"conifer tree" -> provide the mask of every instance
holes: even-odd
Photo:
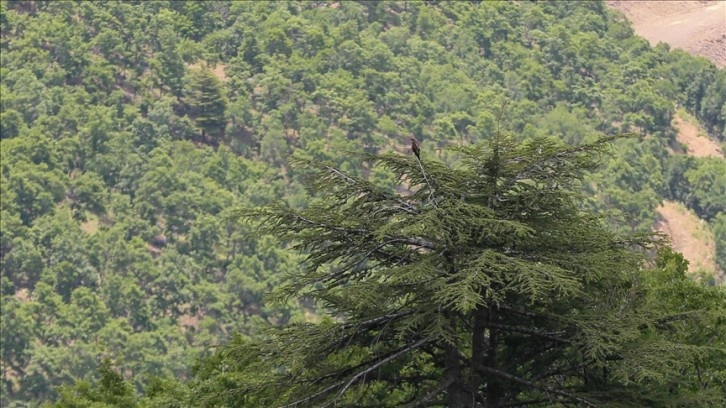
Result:
[[[226,123],[225,115],[226,103],[223,93],[223,88],[221,82],[205,65],[198,69],[190,69],[186,81],[185,96],[184,101],[189,109],[189,114],[196,123],[202,130],[202,135],[209,134],[215,136],[221,135],[224,131],[224,127]]]
[[[714,318],[706,313],[686,319],[668,314],[648,297],[642,273],[652,249],[661,243],[657,237],[646,235],[621,236],[609,231],[602,219],[578,209],[581,176],[596,167],[611,138],[572,148],[546,137],[519,143],[506,136],[472,146],[457,148],[463,164],[455,169],[423,155],[422,160],[393,154],[362,157],[388,167],[410,189],[403,195],[346,174],[328,163],[293,160],[312,172],[307,183],[322,199],[301,212],[282,207],[242,212],[243,217],[262,220],[261,230],[275,234],[307,254],[304,272],[290,277],[274,299],[304,298],[315,301],[324,318],[318,323],[299,323],[267,330],[260,340],[236,339],[201,367],[195,389],[200,400],[212,406],[444,406],[449,407],[598,406],[724,406],[724,388],[717,373],[705,373],[711,366],[697,361],[724,361],[722,333],[716,343],[671,336],[667,322]]]

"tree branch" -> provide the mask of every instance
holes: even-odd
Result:
[[[305,403],[336,388],[341,385],[346,381],[342,380],[331,385],[319,391],[304,398],[295,401],[286,405],[280,407],[285,408],[294,407],[300,404]]]
[[[487,325],[492,328],[496,328],[504,331],[521,333],[544,338],[555,341],[567,344],[571,344],[571,341],[555,336],[551,334],[518,326],[506,325],[495,323],[491,323]]]
[[[548,398],[549,399],[536,399],[519,402],[512,403],[508,403],[501,405],[500,404],[500,408],[504,408],[517,407],[529,405],[538,404],[549,402],[552,402],[552,400]]]
[[[409,346],[404,348],[388,357],[381,360],[374,364],[368,368],[358,373],[351,378],[347,383],[338,393],[336,397],[333,402],[337,401],[353,383],[362,377],[381,366],[415,349],[432,340],[432,337],[427,337],[416,342]]]
[[[539,389],[545,392],[561,396],[581,403],[587,406],[596,408],[598,406],[586,399],[577,396],[565,391],[560,390],[544,385],[539,384],[513,375],[503,371],[482,365],[477,369],[486,373],[495,375],[520,384],[533,388]]]
[[[379,244],[361,256],[345,265],[329,273],[325,276],[319,279],[309,280],[308,284],[314,283],[319,281],[326,282],[333,282],[338,280],[347,272],[353,268],[371,259],[374,254],[380,254],[385,255],[385,260],[378,256],[372,258],[382,262],[396,256],[382,250],[383,248],[389,245],[399,243],[409,245],[415,245],[419,247],[434,250],[434,244],[422,238],[391,238],[389,240]]]
[[[407,407],[423,407],[430,406],[429,404],[432,402],[439,402],[433,400],[437,395],[451,384],[456,379],[450,376],[446,376],[432,389],[420,400],[407,405]],[[436,405],[442,404],[446,403],[442,401],[437,404],[433,404]]]
[[[574,366],[570,366],[546,372],[534,377],[531,381],[535,382],[539,381],[543,379],[557,375],[563,374],[583,368],[587,366],[591,362],[584,362]]]
[[[415,207],[396,196],[388,196],[396,202],[397,202],[403,206],[402,210],[410,214],[418,214],[419,212]],[[349,183],[355,185],[360,185],[360,183],[356,180],[337,169],[331,166],[325,166],[326,169],[342,178]]]
[[[435,206],[433,207],[438,207],[436,203],[435,199],[432,199],[434,192],[434,191],[429,181],[420,159],[417,154],[416,158],[427,185],[429,189],[429,194],[428,198],[429,202],[433,204]]]

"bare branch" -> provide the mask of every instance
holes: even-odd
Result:
[[[434,193],[434,191],[428,179],[428,177],[423,167],[419,156],[417,155],[416,154],[416,159],[418,163],[421,170],[421,171],[429,190],[429,194],[428,199],[430,203],[434,205],[434,207],[438,207],[436,203],[435,198],[432,198]]]

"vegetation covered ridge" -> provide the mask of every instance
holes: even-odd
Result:
[[[353,178],[402,194],[419,172],[403,184],[379,162],[364,162],[345,151],[379,155],[407,150],[411,135],[420,142],[422,162],[457,168],[462,155],[450,146],[466,148],[491,139],[500,126],[520,144],[548,138],[577,146],[627,131],[641,137],[617,141],[598,172],[585,174],[580,208],[593,214],[608,212],[622,220],[609,226],[613,234],[649,233],[657,220],[657,209],[664,200],[679,202],[709,224],[715,237],[715,264],[726,269],[726,170],[722,158],[682,156],[672,123],[676,103],[696,118],[712,139],[724,143],[726,73],[704,59],[635,37],[627,22],[598,2],[61,2],[0,2],[0,313],[1,406],[36,406],[53,400],[63,404],[171,404],[189,398],[200,378],[219,380],[205,365],[220,345],[253,340],[267,328],[322,320],[321,306],[303,298],[271,303],[263,296],[304,272],[305,253],[292,252],[278,237],[232,221],[237,208],[261,208],[276,202],[300,212],[315,207],[323,197],[308,197],[305,182],[313,171],[285,161],[293,151],[300,160],[328,164]],[[664,285],[692,287],[689,280],[677,278]],[[663,298],[664,309],[681,307],[674,298]],[[706,273],[700,281],[712,285],[716,280]],[[711,386],[720,379],[701,379]]]

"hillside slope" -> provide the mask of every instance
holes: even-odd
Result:
[[[648,39],[653,46],[662,42],[708,59],[720,67],[726,66],[726,1],[617,1],[606,1],[609,7],[623,12],[632,23],[636,34]],[[708,228],[702,229],[703,220],[692,214],[686,215],[684,211],[676,211],[677,203],[667,202],[657,210],[660,218],[658,228],[669,236],[675,249],[681,251],[690,262],[693,268],[715,273],[723,280],[724,272],[712,260],[716,258],[717,245],[714,245],[715,236]],[[687,147],[685,153],[694,157],[713,157],[726,160],[721,147],[703,131],[697,120],[684,111],[679,111],[674,117],[673,125],[677,132],[677,141]],[[726,242],[718,242],[718,247],[725,248]]]
[[[94,377],[101,360],[109,357],[142,390],[152,376],[187,378],[195,361],[238,333],[249,337],[262,327],[308,320],[312,305],[296,301],[269,305],[264,298],[284,277],[299,272],[302,257],[248,224],[234,222],[239,209],[278,203],[303,209],[311,200],[301,182],[308,174],[287,164],[289,154],[328,163],[386,186],[396,185],[395,177],[375,166],[361,170],[360,158],[347,152],[380,152],[400,148],[412,135],[422,143],[422,158],[433,154],[451,163],[457,158],[447,147],[471,144],[505,131],[522,141],[543,136],[574,145],[627,131],[635,136],[612,145],[612,156],[603,157],[603,170],[584,182],[590,193],[582,205],[589,211],[620,214],[614,230],[652,231],[662,200],[678,200],[716,226],[726,201],[718,189],[726,180],[712,160],[669,155],[678,143],[673,125],[674,101],[701,121],[703,128],[724,142],[726,73],[707,61],[682,52],[649,45],[600,2],[287,2],[0,2],[0,214],[2,406],[31,405],[58,397],[57,386]]]
[[[611,0],[606,2],[609,6],[621,11],[625,14],[632,23],[637,34],[649,40],[653,46],[662,41],[676,48],[680,48],[694,54],[706,57],[720,67],[726,66],[726,1],[719,0],[693,1],[645,1]]]
[[[674,116],[673,125],[677,132],[677,141],[686,147],[686,154],[696,157],[709,157],[724,158],[724,154],[720,146],[702,130],[697,120],[690,115],[683,111],[678,111]]]
[[[696,272],[705,272],[709,274],[717,273],[718,269],[714,259],[716,251],[713,234],[706,222],[700,219],[691,211],[685,208],[682,204],[666,200],[657,210],[661,219],[656,224],[656,229],[668,235],[671,239],[675,250],[682,253],[689,262],[689,270]],[[718,272],[717,281],[723,281],[723,274]]]

